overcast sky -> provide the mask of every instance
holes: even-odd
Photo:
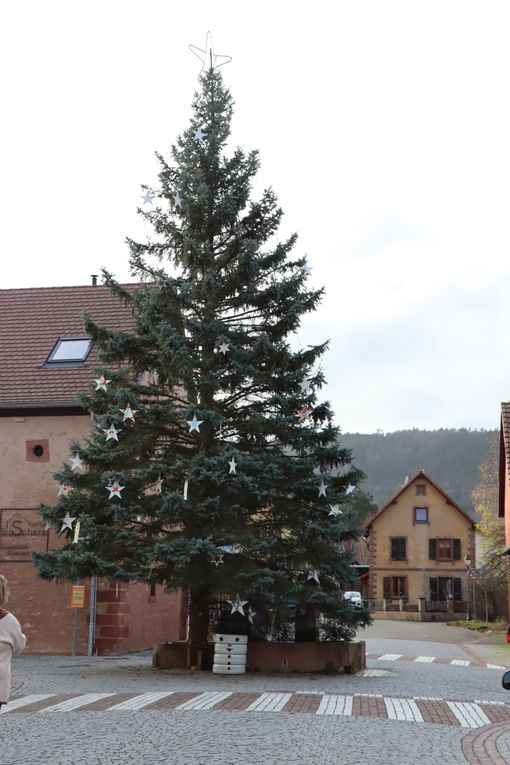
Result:
[[[144,235],[135,211],[140,201],[140,184],[156,182],[155,149],[166,155],[177,135],[187,126],[201,63],[188,50],[189,43],[204,47],[207,29],[212,31],[215,51],[234,58],[222,71],[236,102],[233,143],[261,152],[260,184],[274,187],[285,213],[282,237],[295,230],[300,234],[296,253],[308,253],[312,286],[326,285],[326,296],[315,316],[305,318],[299,337],[301,344],[332,339],[323,364],[328,381],[324,394],[332,402],[338,425],[345,431],[374,432],[416,427],[498,427],[500,401],[510,399],[510,100],[510,3],[502,2],[387,0],[297,2],[288,0],[169,2],[20,0],[2,4],[0,23],[1,107],[0,138],[1,288],[84,284],[103,266],[129,281],[125,235]]]

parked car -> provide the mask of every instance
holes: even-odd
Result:
[[[506,690],[510,690],[510,670],[505,672],[502,678],[502,685]]]
[[[354,608],[361,609],[363,608],[363,603],[361,593],[357,591],[347,591],[344,593],[344,597]]]

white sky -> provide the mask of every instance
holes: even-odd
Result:
[[[261,184],[274,186],[285,214],[282,236],[296,229],[300,236],[296,253],[308,253],[312,286],[326,285],[327,295],[315,316],[305,318],[300,337],[302,344],[332,338],[323,364],[329,384],[325,390],[342,430],[366,432],[415,427],[498,427],[499,401],[510,399],[510,287],[510,103],[508,99],[510,3],[437,0],[302,2],[279,0],[194,2],[99,0],[20,0],[2,5],[0,16],[1,119],[0,124],[0,198],[1,288],[90,283],[90,275],[105,266],[123,280],[129,280],[125,235],[144,235],[134,209],[140,202],[140,184],[156,182],[155,149],[165,154],[187,123],[201,63],[188,50],[189,43],[203,47],[207,30],[212,30],[215,51],[234,58],[222,71],[236,103],[232,140],[246,149],[259,148],[262,161]]]

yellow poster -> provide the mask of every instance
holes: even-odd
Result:
[[[81,585],[72,585],[71,594],[71,607],[76,608],[83,608],[85,605],[85,586]]]

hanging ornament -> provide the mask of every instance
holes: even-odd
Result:
[[[67,529],[72,530],[72,526],[74,522],[76,519],[76,517],[71,517],[68,511],[66,514],[62,521],[61,534],[67,527]]]
[[[159,476],[155,483],[155,491],[157,494],[161,494],[162,492],[163,479]]]
[[[71,492],[73,491],[73,487],[68,483],[67,482],[63,484],[62,485],[57,493],[57,496],[61,496],[68,497]]]
[[[232,458],[228,463],[230,470],[229,469],[229,474],[236,474],[236,470],[237,464],[234,457],[232,457]]]
[[[227,602],[231,607],[231,614],[238,612],[245,616],[243,608],[249,601],[242,601],[238,598],[235,598],[233,601],[227,600]]]
[[[80,457],[77,455],[71,457],[71,469],[72,471],[82,469],[83,467],[83,462]]]
[[[124,414],[123,415],[123,422],[129,419],[130,420],[135,421],[134,415],[139,410],[132,410],[129,404],[128,403],[125,409],[120,409],[119,411]]]
[[[310,276],[312,272],[312,270],[308,265],[304,265],[302,269],[303,273],[306,277]]]
[[[327,487],[323,480],[322,479],[318,489],[318,495],[319,497],[323,496],[326,497],[326,493]]]
[[[343,512],[340,508],[338,504],[334,505],[330,505],[330,512],[327,514],[330,516],[337,516],[343,514]]]
[[[248,619],[253,626],[253,617],[256,613],[256,612],[252,610],[251,605],[248,610],[248,615],[247,613]]]
[[[106,441],[113,439],[117,441],[118,441],[118,433],[122,432],[119,428],[118,431],[113,424],[107,429],[103,429],[103,431],[106,435]]]
[[[103,374],[99,379],[95,379],[94,382],[96,383],[96,387],[95,389],[96,391],[101,389],[105,391],[107,391],[107,386],[111,381],[112,380],[107,380]]]
[[[182,209],[183,199],[178,191],[177,193],[174,197],[174,207],[177,208]]]
[[[308,379],[304,378],[303,379],[299,384],[300,389],[303,394],[308,392],[310,386],[310,382]]]
[[[307,405],[305,405],[300,409],[298,410],[296,414],[298,417],[300,422],[304,422],[310,419],[310,418],[313,413],[314,409],[310,409]]]
[[[75,526],[73,540],[73,544],[77,544],[79,540],[80,530],[80,522],[78,519]]]
[[[152,194],[147,190],[144,196],[142,196],[143,202],[143,204],[148,204],[152,205],[153,204],[153,200],[155,195]]]
[[[215,565],[215,567],[218,567],[219,565],[224,563],[223,559],[224,555],[224,553],[211,557],[210,563]]]
[[[201,142],[203,141],[206,136],[206,135],[202,127],[197,128],[194,133],[194,138]]]
[[[183,498],[186,502],[188,498],[188,490],[189,482],[187,478],[184,483],[183,494]]]
[[[310,570],[307,576],[307,581],[308,581],[312,580],[317,582],[317,584],[320,584],[318,572],[318,570],[314,569]]]
[[[120,486],[118,481],[114,479],[110,484],[106,486],[106,490],[110,492],[108,499],[115,497],[121,498],[121,493],[125,486]]]
[[[357,486],[352,485],[348,485],[346,489],[345,490],[345,494],[348,495],[352,494],[355,491],[356,487]]]
[[[204,422],[202,421],[198,421],[196,417],[196,413],[195,413],[192,420],[186,423],[190,426],[189,431],[191,433],[194,429],[195,430],[200,433],[200,425]]]
[[[224,342],[220,344],[218,349],[224,356],[230,349],[230,345],[231,344]]]

